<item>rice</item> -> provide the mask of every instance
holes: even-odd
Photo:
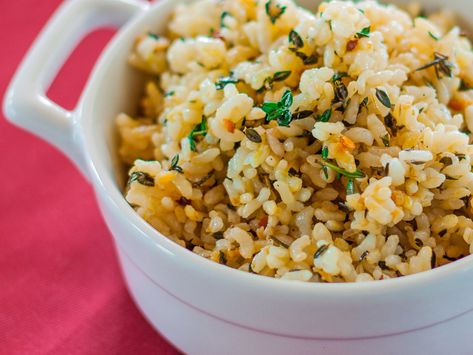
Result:
[[[371,1],[334,1],[321,4],[315,14],[299,7],[290,0],[202,0],[192,4],[178,5],[163,37],[148,31],[137,38],[129,63],[150,74],[137,116],[121,113],[116,120],[121,139],[119,153],[130,173],[124,196],[137,213],[165,236],[203,257],[242,271],[271,277],[308,282],[361,282],[399,277],[429,270],[473,253],[472,159],[473,153],[469,130],[473,129],[473,54],[471,45],[449,15],[441,12],[418,18],[420,7],[412,5],[405,10]]]

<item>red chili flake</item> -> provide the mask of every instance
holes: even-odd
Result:
[[[235,124],[231,121],[227,119],[224,119],[223,122],[224,125],[226,130],[231,133],[234,133],[235,129]]]
[[[263,219],[262,217],[258,224],[261,227],[266,228],[266,227],[268,223],[268,216],[264,216]]]
[[[219,39],[224,40],[224,38],[221,34],[220,31],[213,31],[211,35],[214,39],[215,38]]]
[[[348,41],[346,46],[346,50],[348,51],[352,51],[353,50],[357,47],[358,41],[358,39],[353,39],[349,41]]]
[[[192,204],[190,203],[192,202],[188,199],[182,196],[177,201],[179,205],[184,206]]]

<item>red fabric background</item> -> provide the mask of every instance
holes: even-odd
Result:
[[[114,253],[112,241],[98,210],[90,187],[66,158],[46,143],[6,122],[2,114],[0,121],[0,354],[177,354],[176,350],[147,324],[128,295]],[[0,42],[2,46],[0,58],[0,92],[2,97],[16,68],[29,46],[61,0],[0,0]],[[49,96],[68,108],[73,107],[95,59],[106,40],[110,38],[112,31],[101,31],[77,48],[80,57],[72,57],[50,90]]]

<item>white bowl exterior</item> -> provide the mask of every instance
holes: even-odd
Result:
[[[161,323],[170,329],[166,334],[180,347],[180,334],[170,334],[180,328],[167,326],[170,321],[159,317],[159,308],[166,314],[172,314],[166,307],[175,307],[175,312],[184,318],[179,322],[187,322],[185,331],[198,333],[201,326],[198,316],[185,318],[187,305],[200,314],[226,324],[235,324],[246,332],[254,332],[251,340],[257,342],[260,332],[285,338],[291,346],[303,346],[312,341],[322,344],[349,339],[380,337],[413,331],[419,334],[432,328],[420,329],[456,318],[471,319],[473,306],[473,256],[426,273],[380,282],[356,284],[308,284],[261,277],[231,269],[201,258],[167,239],[142,220],[124,200],[118,178],[119,163],[115,156],[116,144],[113,126],[114,117],[123,110],[130,111],[133,97],[141,93],[139,74],[127,66],[126,60],[136,35],[150,29],[163,31],[172,9],[178,1],[162,0],[121,30],[100,59],[75,113],[77,128],[76,134],[81,138],[90,176],[106,221],[116,241],[132,293],[152,323],[159,328]],[[466,15],[473,15],[473,8],[468,1],[449,1],[449,7]],[[237,332],[221,326],[229,332],[218,332],[229,339],[238,339]],[[163,301],[162,291],[179,302]],[[459,349],[472,349],[464,337]],[[247,345],[243,342],[238,349],[236,342],[234,350],[245,351]],[[384,342],[376,340],[365,344],[375,344],[378,349]],[[134,277],[145,277],[149,283],[135,280]],[[420,2],[442,5],[441,1],[427,1]],[[426,337],[410,337],[410,342]],[[267,344],[267,338],[263,338],[261,345]],[[351,344],[345,340],[339,344]],[[385,346],[393,346],[387,340]],[[155,297],[156,305],[150,304]],[[185,350],[193,350],[186,346]]]

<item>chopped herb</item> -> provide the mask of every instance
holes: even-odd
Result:
[[[453,64],[448,61],[448,56],[446,56],[440,53],[436,52],[434,52],[434,60],[422,66],[415,70],[416,71],[420,71],[426,69],[430,67],[434,67],[437,78],[440,78],[440,73],[442,73],[449,77],[453,76],[452,75],[452,70]]]
[[[296,176],[300,176],[300,175],[297,171],[297,170],[291,167],[288,171],[288,174],[293,177]]]
[[[224,21],[225,17],[231,15],[227,12],[226,11],[222,12],[222,13],[220,17],[220,27],[223,28],[225,27]]]
[[[389,174],[389,164],[388,162],[384,168],[384,175],[388,176]]]
[[[328,122],[330,119],[332,114],[332,110],[330,109],[329,109],[325,111],[318,117],[318,121],[324,122]]]
[[[363,178],[365,175],[362,171],[357,169],[355,172],[349,172],[339,167],[338,166],[327,161],[323,163],[324,165],[340,174],[345,176],[349,178]]]
[[[266,102],[262,104],[262,109],[266,114],[266,121],[276,120],[280,126],[288,126],[292,120],[292,113],[290,112],[290,108],[293,102],[293,98],[291,90],[286,90],[279,102]]]
[[[350,208],[345,204],[345,202],[337,198],[335,201],[340,210],[344,211],[342,212],[348,213],[350,212]]]
[[[431,267],[432,269],[435,268],[436,264],[436,254],[433,250],[432,252],[431,261]]]
[[[322,149],[321,155],[323,160],[327,160],[328,158],[329,150],[328,152],[328,147],[326,146],[325,145]]]
[[[361,14],[365,14],[365,11],[362,9],[357,8],[357,9]]]
[[[366,258],[369,253],[369,251],[367,250],[365,251],[361,254],[361,255],[359,259],[359,262],[361,262]]]
[[[248,266],[249,273],[258,274],[253,270],[252,266],[252,262],[254,260],[251,260],[251,261],[248,265]]]
[[[202,178],[197,181],[192,183],[193,187],[199,187],[203,185],[206,182],[212,177],[214,176],[213,172],[210,172]]]
[[[289,77],[291,73],[291,71],[281,71],[274,73],[273,77],[268,77],[264,79],[263,86],[257,91],[259,92],[263,91],[265,89],[271,89],[274,82],[283,81]]]
[[[218,90],[222,90],[228,84],[237,84],[239,81],[240,80],[232,77],[233,76],[229,76],[227,77],[223,77],[221,78],[215,83],[217,91]]]
[[[460,154],[458,153],[454,155],[456,155],[456,156],[460,161],[466,158],[465,154]]]
[[[446,256],[448,255],[444,255],[443,258],[450,261],[456,261],[457,259],[457,258]]]
[[[227,260],[223,251],[219,251],[219,263],[222,264],[226,264]]]
[[[390,137],[388,133],[386,134],[385,135],[381,137],[381,139],[385,147],[389,147],[390,145]]]
[[[322,169],[324,174],[325,179],[328,179],[329,178],[328,174],[328,170],[327,166],[324,165]]]
[[[366,107],[368,103],[368,97],[365,97],[360,104],[360,107]]]
[[[261,143],[262,141],[262,139],[258,132],[254,129],[252,128],[248,128],[245,130],[245,134],[248,139],[253,142],[257,143]]]
[[[460,132],[468,136],[472,133],[467,129],[463,129],[465,130],[460,130]]]
[[[330,30],[330,31],[334,30],[332,28],[332,20],[329,20],[328,22]]]
[[[358,43],[358,39],[351,39],[353,40],[349,40],[346,45],[346,51],[350,52],[351,51],[352,51],[357,47]]]
[[[388,115],[384,117],[384,122],[386,126],[390,129],[393,135],[396,135],[398,129],[394,119],[392,115],[389,112]]]
[[[147,186],[151,186],[151,187],[155,185],[153,177],[152,177],[148,174],[144,172],[137,171],[132,173],[131,174],[128,182],[129,184],[135,181],[136,181],[142,185]]]
[[[342,81],[340,80],[338,80],[334,82],[335,88],[335,94],[334,103],[339,102],[346,104],[345,103],[345,102],[348,96],[348,91],[346,87]]]
[[[421,240],[418,238],[417,237],[414,241],[416,245],[420,248],[424,245],[423,244],[422,240]]]
[[[166,92],[164,96],[166,97],[173,96],[175,93],[175,91],[168,91],[170,92]]]
[[[298,33],[294,30],[291,30],[288,37],[289,43],[293,44],[295,47],[296,48],[302,48],[304,45],[304,43],[302,39]]]
[[[377,88],[376,89],[376,96],[377,98],[385,107],[390,108],[391,108],[391,103],[389,97],[386,92]]]
[[[224,235],[223,237],[223,232],[215,232],[217,233],[213,233],[213,237],[218,240],[223,239]]]
[[[275,245],[279,246],[281,245],[286,248],[289,248],[289,245],[276,238],[277,237],[270,236],[271,240],[272,240],[278,244]]]
[[[291,71],[289,70],[287,71],[280,71],[275,73],[272,79],[274,81],[283,81],[287,79],[291,74]]]
[[[182,196],[177,200],[177,203],[182,206],[186,206],[191,204],[191,201],[188,199]]]
[[[378,265],[382,270],[389,270],[391,269],[387,266],[385,261],[380,261],[379,260]]]
[[[317,63],[319,57],[317,53],[315,52],[311,55],[309,56],[306,54],[300,51],[297,51],[297,48],[290,48],[288,49],[295,53],[294,54],[302,60],[305,65],[311,65]]]
[[[371,26],[370,26],[363,28],[363,29],[355,34],[355,38],[369,37],[369,35],[371,31]]]
[[[273,2],[274,1],[270,0],[266,2],[265,7],[266,13],[268,16],[272,24],[275,24],[278,19],[285,13],[287,7],[277,4],[273,7]]]
[[[453,162],[451,157],[445,156],[441,158],[440,161],[442,164],[447,165],[447,166],[452,164]]]
[[[150,32],[147,33],[148,37],[155,39],[156,40],[160,39],[159,38],[159,36],[154,33]]]
[[[438,39],[440,38],[432,33],[433,32],[428,31],[429,36],[435,40],[436,41],[440,40]]]
[[[292,115],[292,120],[297,120],[306,118],[312,115],[313,113],[313,111],[309,110],[305,110],[297,112]]]
[[[459,91],[467,91],[473,89],[470,85],[469,85],[462,79],[461,78],[459,89]]]
[[[348,179],[346,190],[346,195],[349,195],[354,194],[354,181],[351,177],[350,179]]]
[[[425,107],[421,107],[419,110],[419,115],[424,111]]]
[[[179,153],[172,158],[170,167],[170,171],[177,171],[179,173],[183,173],[183,169],[179,166],[178,167],[179,159]]]
[[[327,244],[325,244],[318,248],[314,255],[314,259],[316,259],[323,255],[329,248],[329,245]]]
[[[207,132],[207,121],[205,117],[203,115],[201,123],[195,126],[188,136],[189,143],[192,151],[196,151],[196,144],[195,146],[197,136],[206,136]]]
[[[311,54],[313,55],[307,56],[304,58],[300,58],[303,60],[303,64],[308,65],[310,65],[315,64],[318,60],[318,54],[316,53]],[[301,52],[297,52],[297,53],[301,53],[302,54]]]
[[[350,76],[345,72],[340,72],[335,74],[334,74],[331,79],[334,84],[337,81],[341,80],[342,78]]]

